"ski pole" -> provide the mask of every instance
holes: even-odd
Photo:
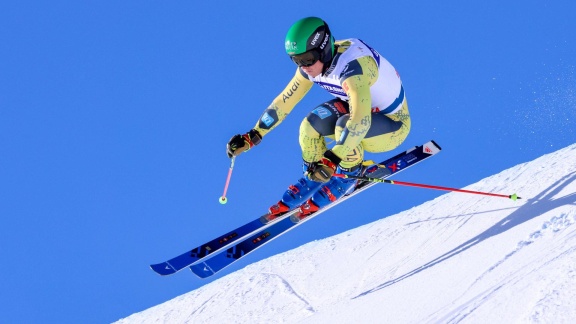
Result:
[[[227,202],[227,200],[226,195],[229,184],[234,166],[235,157],[234,155],[231,159],[231,164],[228,173],[224,189],[223,195],[220,197],[219,202],[222,204],[226,204]]]
[[[409,182],[397,181],[385,179],[375,178],[356,176],[341,174],[334,174],[335,177],[355,179],[365,181],[379,183],[384,183],[415,187],[431,189],[447,191],[467,193],[474,194],[490,196],[508,198],[514,201],[521,198],[516,194],[508,195],[491,193],[487,192],[473,191],[468,190],[445,187],[423,184],[413,183]]]

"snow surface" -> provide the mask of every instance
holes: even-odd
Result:
[[[174,299],[123,319],[117,323],[355,323],[363,322],[388,323],[576,323],[576,181],[576,143],[566,148],[512,168],[471,185],[465,189],[510,194],[515,192],[525,199],[516,202],[506,199],[459,193],[450,193],[411,209],[326,239],[315,241],[288,252],[266,259]]]

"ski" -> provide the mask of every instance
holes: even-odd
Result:
[[[302,219],[297,218],[294,211],[289,212],[290,217],[286,216],[263,229],[262,229],[251,235],[246,236],[240,240],[238,240],[224,251],[221,248],[220,253],[214,253],[196,262],[190,266],[191,271],[201,278],[206,278],[211,276],[269,242],[301,224],[337,205],[376,184],[373,182],[363,182],[351,193],[332,203],[312,214]],[[433,140],[423,145],[414,147],[367,169],[365,174],[369,174],[371,178],[385,179],[418,163],[440,152],[441,148]],[[386,167],[378,167],[378,165]]]
[[[298,210],[296,209],[273,220],[267,220],[265,215],[241,226],[214,239],[169,260],[156,264],[150,265],[150,268],[157,273],[164,276],[173,274],[225,248],[244,237],[249,236],[281,220],[290,216]]]

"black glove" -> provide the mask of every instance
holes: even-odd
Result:
[[[309,179],[318,182],[328,182],[332,176],[335,172],[338,165],[342,160],[337,156],[330,150],[329,150],[324,153],[324,157],[320,159],[320,161],[312,163],[308,170],[307,175]]]
[[[247,133],[243,135],[237,134],[231,138],[227,145],[227,154],[230,159],[233,156],[237,156],[241,153],[247,151],[254,146],[260,144],[262,137],[257,130],[252,129]]]

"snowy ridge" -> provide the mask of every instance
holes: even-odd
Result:
[[[505,199],[457,193],[450,193],[411,209],[326,239],[313,242],[254,264],[194,291],[119,321],[119,323],[182,323],[186,322],[259,323],[269,322],[338,323],[376,322],[381,323],[576,323],[576,181],[576,144],[566,148],[514,167],[470,185],[465,189],[507,193],[516,192],[525,199],[515,202]]]

